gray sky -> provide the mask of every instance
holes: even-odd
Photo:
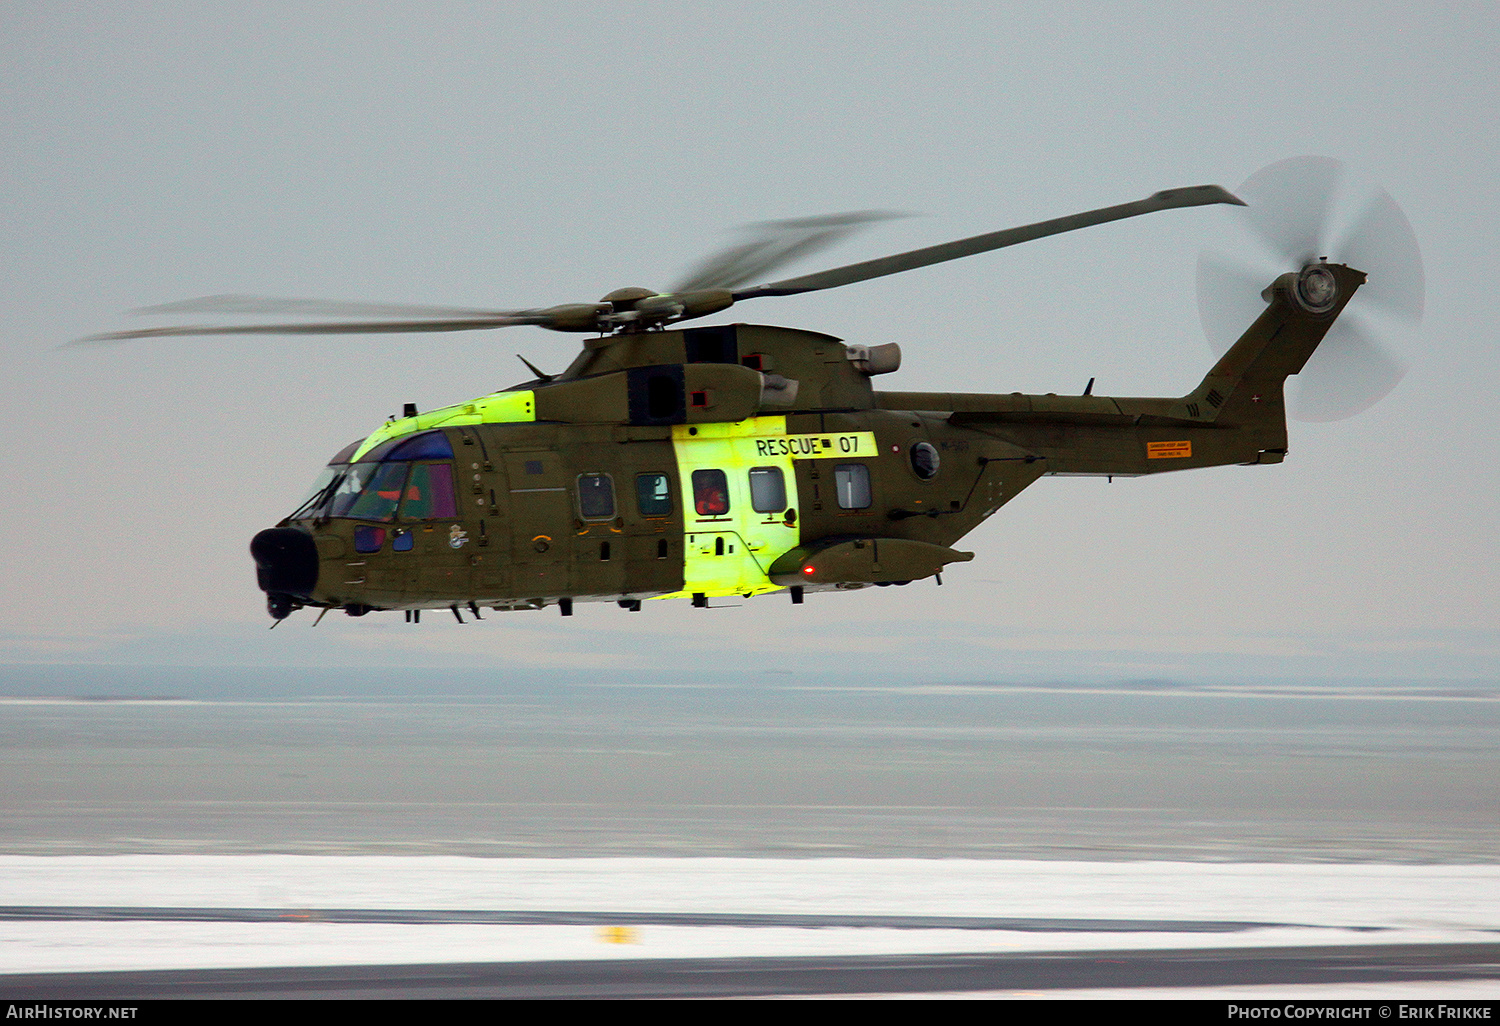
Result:
[[[0,260],[6,424],[21,484],[0,544],[0,662],[381,663],[689,671],[706,659],[758,669],[1011,679],[1353,674],[1493,679],[1500,666],[1496,382],[1496,110],[1500,17],[1494,5],[968,4],[556,4],[34,4],[0,6]],[[1337,156],[1398,199],[1424,247],[1428,316],[1402,349],[1412,371],[1384,404],[1340,424],[1295,424],[1287,463],[1125,481],[1044,479],[963,542],[978,558],[933,584],[702,613],[684,603],[496,616],[481,626],[330,617],[313,633],[304,613],[271,634],[245,545],[292,506],[329,455],[410,401],[429,409],[528,377],[513,353],[559,370],[578,340],[536,329],[396,338],[170,340],[59,352],[58,342],[130,325],[129,308],[222,292],[508,307],[592,300],[621,285],[664,286],[743,222],[871,207],[920,213],[855,238],[807,270],[1211,181],[1233,188],[1263,164],[1305,152]],[[1077,392],[1093,376],[1102,395],[1182,394],[1210,363],[1196,315],[1193,268],[1199,247],[1233,245],[1231,214],[1208,209],[1170,212],[814,296],[763,302],[736,315],[903,346],[907,365],[886,388]]]

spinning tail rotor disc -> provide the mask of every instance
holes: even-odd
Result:
[[[1214,351],[1222,355],[1265,308],[1259,294],[1278,275],[1324,258],[1368,273],[1369,282],[1335,324],[1296,380],[1290,400],[1293,416],[1306,421],[1336,421],[1367,410],[1396,387],[1406,371],[1394,348],[1414,335],[1425,308],[1425,279],[1421,254],[1414,233],[1398,205],[1382,189],[1361,198],[1351,186],[1343,164],[1328,157],[1303,156],[1277,162],[1256,172],[1236,191],[1249,205],[1240,209],[1242,224],[1260,250],[1248,257],[1203,252],[1198,261],[1198,309],[1205,333]]]

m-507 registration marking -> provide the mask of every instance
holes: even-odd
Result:
[[[788,456],[794,459],[850,458],[872,458],[878,455],[874,432],[850,432],[749,438],[741,441],[742,455],[760,457]]]

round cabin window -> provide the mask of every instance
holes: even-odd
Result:
[[[909,455],[913,472],[922,480],[930,480],[938,473],[940,461],[938,452],[934,446],[924,441],[916,443],[909,448]]]

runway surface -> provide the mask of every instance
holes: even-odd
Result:
[[[1028,997],[1028,992],[1127,989],[1342,986],[1388,985],[1390,994],[1419,993],[1420,985],[1446,981],[1500,981],[1500,943],[1481,945],[1442,945],[1155,951],[1107,951],[1013,955],[994,953],[816,958],[633,960],[174,971],[0,977],[0,994],[19,1000],[146,1000],[172,998],[519,999],[524,998],[668,998],[875,994],[1004,994]]]

